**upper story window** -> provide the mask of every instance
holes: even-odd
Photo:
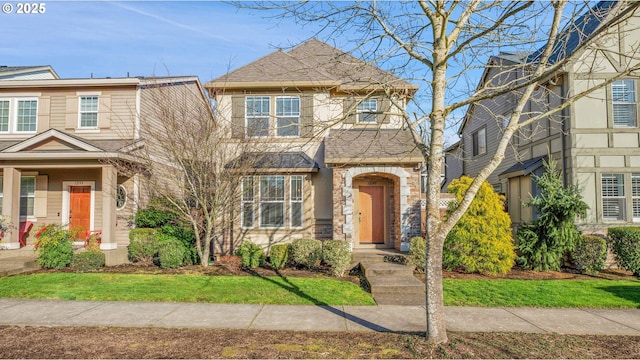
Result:
[[[37,128],[37,113],[38,103],[37,99],[31,98],[12,98],[10,99],[0,99],[0,132],[9,133],[13,132],[18,133],[29,133],[36,132]]]
[[[276,135],[280,137],[300,137],[300,98],[296,97],[276,97],[276,117],[277,121],[276,126]]]
[[[79,107],[79,128],[98,128],[98,96],[80,96]]]
[[[377,99],[365,99],[357,105],[356,113],[357,117],[357,123],[377,123],[378,103]]]
[[[269,133],[270,103],[270,97],[266,96],[248,96],[246,99],[246,107],[245,111],[246,121],[246,128],[247,136],[254,137],[267,137]]]
[[[612,84],[613,125],[616,127],[633,127],[637,126],[637,107],[635,91],[635,81],[630,79],[616,80]]]
[[[487,144],[486,139],[486,128],[483,127],[477,131],[472,134],[472,145],[473,147],[472,152],[473,156],[481,155],[486,153],[487,149],[486,144]]]

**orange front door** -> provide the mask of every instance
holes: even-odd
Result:
[[[83,240],[86,235],[86,231],[90,230],[91,202],[91,186],[70,186],[70,205],[69,228],[72,230],[78,231],[78,238]]]
[[[359,239],[360,243],[369,244],[384,244],[384,239],[385,224],[384,217],[384,192],[382,186],[360,186],[358,199],[359,213]]]

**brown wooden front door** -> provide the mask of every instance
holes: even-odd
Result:
[[[384,239],[385,224],[384,217],[384,192],[382,186],[360,186],[358,199],[359,213],[359,240],[361,244],[384,244]]]
[[[91,186],[70,186],[70,208],[69,229],[78,231],[78,239],[83,239],[86,235],[86,231],[90,230],[91,202]]]

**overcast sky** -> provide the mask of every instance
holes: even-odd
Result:
[[[0,65],[51,65],[62,78],[86,77],[119,77],[145,75],[197,75],[203,83],[224,74],[230,69],[234,69],[253,61],[281,47],[286,48],[299,43],[314,35],[312,29],[303,29],[292,23],[276,23],[272,20],[263,18],[266,14],[237,9],[232,5],[216,1],[130,1],[122,2],[100,1],[41,1],[44,5],[44,13],[18,14],[18,1],[0,1],[2,5],[11,4],[10,8],[3,7],[3,11],[0,15],[0,30],[3,40],[0,46]]]

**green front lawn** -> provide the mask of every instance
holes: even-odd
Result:
[[[501,279],[481,280],[459,279],[445,279],[443,284],[445,305],[454,306],[477,306],[532,307],[581,307],[604,308],[640,308],[640,281],[620,280],[517,280]]]
[[[117,274],[99,273],[43,273],[45,274],[22,275],[0,278],[0,298],[27,298],[77,300],[179,302],[236,303],[251,304],[306,304],[329,305],[376,305],[371,296],[357,285],[349,282],[325,278],[299,278],[232,276],[172,275]]]

